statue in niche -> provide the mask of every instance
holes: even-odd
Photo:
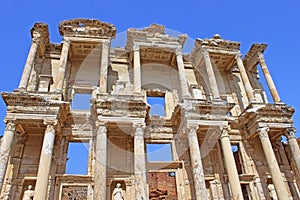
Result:
[[[123,192],[122,190],[121,183],[117,183],[116,186],[113,191],[113,200],[124,200]]]
[[[275,188],[273,184],[269,184],[268,187],[270,196],[272,200],[278,200],[277,194],[275,190]]]
[[[34,190],[32,190],[32,185],[28,185],[28,189],[24,191],[23,197],[22,200],[32,200],[34,196]]]

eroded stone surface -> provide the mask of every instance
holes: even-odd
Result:
[[[111,39],[116,38],[116,29],[114,25],[94,19],[74,19],[64,21],[59,24],[59,31],[63,37],[61,45],[50,43],[48,27],[46,23],[36,23],[32,29],[32,43],[19,86],[15,91],[1,93],[7,108],[5,133],[1,139],[0,158],[0,173],[1,199],[21,199],[30,184],[35,190],[33,199],[64,199],[111,200],[113,191],[117,184],[121,184],[120,190],[126,200],[167,199],[189,200],[218,199],[267,199],[271,198],[286,199],[299,199],[300,171],[299,150],[292,119],[294,109],[282,103],[263,56],[267,44],[253,44],[245,56],[241,55],[239,42],[226,40],[217,34],[210,38],[196,40],[193,51],[183,55],[182,49],[188,35],[183,34],[176,37],[166,34],[164,25],[155,24],[143,29],[129,28],[125,47],[111,47]],[[87,142],[88,160],[85,174],[66,174],[66,165],[68,161],[68,147],[70,142]],[[159,162],[149,161],[149,153],[146,148],[147,144],[166,144],[170,144],[172,159]],[[265,91],[258,76],[258,69],[263,71],[274,102],[267,99]],[[84,110],[77,110],[75,105],[79,94],[89,95],[89,99],[80,103],[85,106]],[[162,98],[165,105],[152,105],[148,97]],[[157,106],[162,116],[151,115],[152,110]],[[158,148],[158,157],[163,156],[163,150]],[[282,136],[288,137],[286,141],[281,141]]]

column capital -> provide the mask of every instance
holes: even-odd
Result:
[[[58,120],[54,119],[44,119],[43,122],[43,124],[47,126],[47,125],[56,126],[57,126],[58,122]]]
[[[32,34],[32,43],[34,43],[38,45],[39,44],[41,40],[41,36],[40,32],[36,31],[33,31]]]
[[[6,125],[5,131],[15,131],[16,127],[17,121],[16,119],[6,118],[3,120]]]
[[[199,125],[197,124],[188,124],[187,126],[186,124],[186,129],[192,131],[190,130],[194,130],[197,131],[199,127]]]
[[[177,47],[175,50],[175,52],[176,56],[181,55],[182,55],[182,48],[181,47]]]
[[[264,127],[260,127],[257,129],[259,137],[262,139],[265,138],[265,139],[269,138],[268,133],[270,129],[268,129],[270,128],[266,126]]]
[[[209,53],[208,50],[204,49],[202,49],[202,53],[204,57],[209,57]]]
[[[193,124],[189,124],[191,125],[187,125],[186,128],[187,132],[187,136],[192,136],[196,135],[197,137],[197,131],[199,127],[199,125]]]
[[[257,52],[257,57],[258,55],[259,62],[265,62],[264,56],[262,52]]]
[[[146,127],[145,123],[134,123],[133,126],[134,132],[134,136],[142,136],[143,138],[144,134],[144,130]]]
[[[102,47],[105,46],[103,47],[108,47],[110,43],[110,41],[108,40],[103,40],[101,43]]]
[[[221,133],[220,138],[229,137],[229,133],[231,129],[232,128],[228,125],[222,125],[224,126],[219,126],[220,130]]]
[[[241,59],[242,54],[241,53],[237,53],[236,55],[235,53],[235,59],[238,60],[236,59]]]
[[[296,128],[294,127],[288,127],[286,128],[285,129],[285,136],[288,138],[286,139],[290,139],[295,138]]]
[[[63,44],[64,45],[65,45],[69,47],[71,43],[71,40],[68,38],[63,38],[63,42],[62,40]]]
[[[139,51],[140,50],[140,46],[137,44],[133,44],[133,51]]]
[[[96,125],[97,129],[96,134],[98,135],[102,134],[106,134],[107,132],[107,127],[108,123],[103,121],[96,121]]]
[[[46,125],[46,129],[45,132],[47,133],[52,132],[50,133],[55,133],[55,129],[58,123],[58,121],[56,120],[49,120],[47,119],[43,121],[43,124]]]

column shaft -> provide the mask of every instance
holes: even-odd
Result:
[[[107,130],[106,126],[102,125],[101,124],[98,128],[96,135],[95,160],[95,165],[94,184],[95,200],[99,200],[106,199],[106,189],[107,191],[106,185],[106,181],[107,177],[106,177],[107,157]]]
[[[179,79],[181,87],[182,92],[182,96],[185,97],[190,97],[190,94],[188,86],[188,82],[186,76],[184,65],[183,61],[182,54],[181,50],[177,50],[176,53],[176,58],[178,70]]]
[[[246,71],[242,60],[240,57],[240,55],[236,55],[235,60],[236,58],[237,65],[239,69],[241,76],[246,92],[247,95],[250,102],[254,100],[253,88],[252,87],[250,82]]]
[[[271,94],[274,101],[275,102],[281,102],[278,92],[271,76],[265,61],[264,57],[262,53],[258,53],[258,60],[260,64],[268,86]]]
[[[292,128],[287,128],[286,133],[287,131],[287,136],[288,142],[290,149],[292,155],[298,172],[298,175],[300,175],[300,149],[295,136],[296,129],[291,127]]]
[[[221,139],[220,137],[221,143],[225,164],[229,181],[232,197],[235,200],[243,200],[243,196],[241,187],[237,170],[236,164],[234,158],[233,151],[232,153],[232,148],[229,137],[228,130],[224,129],[222,131]]]
[[[279,200],[283,200],[288,199],[289,195],[286,187],[284,183],[282,175],[273,150],[272,145],[269,139],[268,133],[269,129],[268,127],[263,127],[258,129],[258,132],[259,136],[262,146],[266,160],[268,164],[272,180],[275,187],[276,192],[279,199]]]
[[[2,141],[0,148],[0,191],[3,185],[6,171],[8,163],[9,158],[11,153],[11,150],[14,138],[15,130],[15,122],[13,121],[7,121],[6,128],[3,136]]]
[[[109,41],[106,41],[102,43],[101,53],[102,53],[101,57],[100,76],[100,80],[99,85],[100,93],[107,93],[107,77],[108,73],[109,55],[109,45],[110,45]]]
[[[63,45],[60,58],[59,67],[57,74],[56,80],[57,80],[55,92],[62,92],[63,88],[63,86],[65,75],[66,68],[68,59],[68,55],[70,44],[70,40],[65,38],[64,37],[63,44]]]
[[[134,92],[137,93],[141,93],[141,72],[140,55],[140,50],[138,45],[135,45],[133,51],[134,49],[134,64],[133,68],[134,74]]]
[[[187,130],[188,130],[188,135],[187,133],[188,138],[189,146],[191,161],[193,177],[195,192],[195,199],[198,200],[204,200],[208,199],[206,188],[204,172],[202,162],[200,150],[198,141],[197,132],[198,126],[189,126]]]
[[[208,53],[205,49],[203,52],[204,59],[205,65],[205,66],[209,81],[210,87],[211,90],[213,95],[213,99],[220,99],[220,96],[216,79],[212,64],[210,58],[209,51]]]
[[[34,31],[33,35],[32,42],[28,55],[26,62],[21,79],[19,85],[19,89],[24,90],[26,91],[27,89],[28,84],[30,77],[30,76],[33,66],[37,53],[38,48],[41,38],[41,34],[35,31]]]
[[[55,136],[55,124],[57,123],[53,122],[55,123],[48,123],[46,129],[44,136],[42,148],[38,170],[37,177],[36,185],[35,189],[34,200],[46,200],[47,198],[48,187],[50,170],[51,166],[52,157],[54,144]],[[54,177],[52,177],[53,179],[54,181]]]
[[[135,126],[134,147],[134,162],[135,182],[135,199],[138,200],[145,200],[149,199],[147,193],[147,185],[146,164],[145,154],[144,135],[144,124],[136,124],[138,125],[133,125]]]

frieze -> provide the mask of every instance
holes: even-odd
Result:
[[[61,35],[66,36],[73,36],[81,35],[98,37],[103,38],[115,38],[116,33],[116,29],[115,26],[109,23],[98,21],[100,20],[91,19],[93,20],[87,19],[74,19],[70,20],[66,20],[59,23],[59,31]]]
[[[86,186],[78,186],[74,185],[76,186],[64,186],[62,190],[62,193],[61,200],[68,200],[72,199],[81,200],[87,200],[88,198],[88,187]]]

